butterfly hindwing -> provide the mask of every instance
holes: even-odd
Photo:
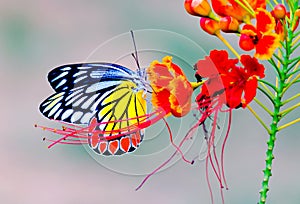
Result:
[[[140,117],[146,115],[146,101],[143,94],[143,90],[137,91],[133,91],[138,87],[132,82],[124,82],[114,89],[114,91],[107,95],[97,108],[97,116],[96,114],[97,120],[105,124],[100,125],[101,129],[106,131],[117,130],[124,130],[129,127],[135,125],[139,124],[139,123],[146,118]],[[105,123],[111,121],[117,121],[113,123]]]

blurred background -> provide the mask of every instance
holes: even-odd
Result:
[[[217,39],[204,33],[199,27],[199,19],[188,15],[184,10],[183,1],[163,0],[142,1],[134,0],[123,1],[85,0],[28,0],[24,1],[10,0],[1,0],[0,5],[0,88],[1,92],[0,107],[1,114],[0,145],[0,202],[7,204],[51,203],[64,204],[99,203],[150,203],[182,204],[189,203],[210,203],[210,197],[205,177],[205,162],[199,160],[192,166],[180,160],[168,168],[154,175],[143,188],[136,192],[136,188],[148,172],[170,156],[172,151],[159,153],[154,157],[134,160],[134,156],[129,157],[109,158],[89,154],[84,147],[59,145],[47,150],[47,144],[41,139],[52,134],[33,127],[35,123],[50,126],[54,125],[39,113],[39,104],[53,92],[46,78],[48,71],[59,65],[85,61],[118,61],[129,67],[134,65],[134,60],[125,57],[132,51],[132,42],[128,33],[129,30],[136,30],[136,38],[138,49],[157,49],[161,55],[175,53],[178,64],[186,65],[183,69],[188,75],[189,79],[193,79],[192,65],[212,49],[226,49]],[[265,131],[247,110],[237,110],[234,114],[231,130],[225,153],[225,168],[229,190],[224,192],[226,203],[233,204],[237,203],[250,204],[257,203],[263,174],[267,135]],[[300,154],[299,125],[281,132],[277,140],[273,173],[270,184],[271,190],[268,195],[268,203],[300,203],[300,193],[299,158]],[[192,123],[192,117],[180,119],[180,131],[176,129],[178,120],[169,119],[171,125],[176,133],[184,134]],[[219,186],[212,171],[210,173],[215,203],[221,203]],[[152,53],[144,56],[142,51],[141,60],[145,67],[152,59]],[[235,47],[238,39],[233,35],[226,35]],[[201,146],[200,142],[191,144],[196,152]],[[165,31],[156,35],[153,29]],[[157,147],[161,143],[160,139],[153,144]],[[143,155],[142,151],[148,150],[145,143],[145,149],[135,155]],[[146,137],[151,134],[151,129],[146,132]],[[117,39],[124,39],[120,46]],[[170,31],[170,39],[164,35]],[[170,142],[167,134],[165,143]],[[120,36],[115,40],[110,40],[116,36]]]

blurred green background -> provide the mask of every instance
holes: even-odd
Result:
[[[0,203],[11,204],[53,203],[62,204],[99,203],[126,203],[137,204],[164,203],[168,204],[211,203],[205,176],[205,162],[197,162],[192,166],[180,161],[170,168],[153,176],[139,192],[134,190],[144,177],[119,174],[101,166],[87,154],[83,147],[74,147],[58,145],[49,150],[46,143],[42,142],[42,137],[51,134],[32,127],[34,123],[53,125],[39,113],[38,108],[41,101],[53,92],[46,79],[48,71],[57,65],[84,61],[100,44],[113,37],[131,30],[152,29],[161,29],[175,32],[193,40],[209,53],[209,50],[225,48],[217,39],[202,32],[198,26],[198,19],[187,14],[183,7],[183,1],[163,0],[142,1],[134,0],[121,1],[73,0],[42,0],[10,1],[1,0],[0,5],[0,86],[1,92],[0,107],[1,113],[0,146]],[[225,168],[229,190],[224,192],[226,204],[252,204],[258,201],[264,163],[267,135],[248,110],[236,110],[225,154]],[[300,203],[299,149],[299,126],[283,131],[277,142],[275,153],[274,172],[270,182],[271,190],[268,195],[268,203],[276,204],[287,203]],[[221,203],[218,184],[211,171],[211,177],[216,203]],[[174,41],[169,41],[163,47],[169,45],[171,50],[180,54],[182,48]],[[125,160],[118,165],[129,165],[133,169],[140,164],[132,162],[127,164]],[[192,52],[184,54],[196,59],[204,57]],[[236,46],[236,36],[228,36],[229,40]],[[197,61],[189,61],[192,66]],[[186,125],[192,122],[183,120]]]

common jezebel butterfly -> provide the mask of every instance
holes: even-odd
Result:
[[[143,129],[163,118],[164,116],[172,114],[177,117],[181,117],[189,111],[191,94],[194,87],[199,86],[199,83],[195,84],[188,82],[180,67],[172,63],[172,57],[165,57],[162,63],[155,61],[147,69],[141,69],[139,65],[136,47],[134,42],[135,54],[132,54],[137,64],[137,71],[133,71],[121,65],[117,64],[104,62],[75,64],[64,65],[56,68],[49,72],[48,77],[51,86],[56,92],[45,100],[40,106],[40,110],[43,115],[50,119],[56,120],[67,124],[60,130],[44,127],[43,128],[63,136],[57,140],[48,140],[53,142],[50,147],[57,143],[68,144],[80,144],[87,143],[95,153],[106,155],[121,155],[125,153],[134,151],[139,145],[143,139],[144,133]],[[152,102],[154,107],[151,113],[147,112],[147,100]],[[133,32],[131,32],[133,40],[134,41]]]

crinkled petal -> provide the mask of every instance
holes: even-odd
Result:
[[[202,77],[209,77],[214,76],[218,74],[226,72],[228,70],[226,70],[229,63],[228,55],[227,51],[223,50],[212,50],[209,57],[205,57],[205,59],[203,60],[199,60],[196,65],[197,69],[197,73]]]
[[[258,60],[256,58],[252,57],[249,55],[242,55],[240,60],[241,62],[244,66],[245,73],[250,77],[254,75],[260,77],[260,78],[264,78],[265,76],[264,72],[265,70],[264,66],[258,62]]]
[[[149,67],[147,71],[148,71],[149,80],[151,81],[152,85],[153,85],[158,88],[162,87],[166,87],[173,78],[173,77],[165,65],[160,64],[156,64],[154,65]],[[158,91],[157,89],[156,91]]]
[[[256,16],[256,26],[258,33],[258,34],[263,33],[268,33],[272,32],[275,28],[275,20],[272,16],[270,12],[269,12],[264,9],[259,8],[257,11]]]
[[[153,106],[156,107],[160,107],[164,109],[166,113],[170,113],[170,101],[169,103],[170,92],[168,90],[164,89],[160,91],[159,91],[154,94],[152,94],[152,99],[151,101]]]
[[[191,105],[191,98],[193,90],[189,82],[182,76],[178,77],[177,76],[174,80],[173,79],[169,85],[170,92],[171,94],[169,100],[170,105],[172,114],[177,117],[181,117],[185,115],[190,111]]]
[[[171,112],[174,116],[181,117],[189,112],[191,103],[190,100],[193,90],[193,89],[190,83],[187,79],[180,67],[173,63],[172,62],[172,57],[167,56],[163,58],[161,63],[157,61],[152,62],[148,70],[148,74],[151,86],[153,90],[152,97],[152,103],[154,107],[159,108],[163,108],[167,114]]]
[[[280,44],[279,39],[280,41],[279,35],[278,35],[274,33],[270,33],[270,34],[262,36],[259,41],[256,45],[256,52],[254,56],[262,60],[266,60],[270,59],[277,47],[279,47]]]
[[[228,72],[228,70],[232,69],[238,62],[238,60],[236,59],[230,59],[229,60],[227,51],[223,50],[212,50],[210,53],[210,57],[214,63],[217,68],[219,73],[222,74],[224,74]]]
[[[245,34],[249,36],[255,36],[257,35],[257,31],[255,27],[253,25],[247,24],[245,25],[244,25],[242,29],[241,34]]]

